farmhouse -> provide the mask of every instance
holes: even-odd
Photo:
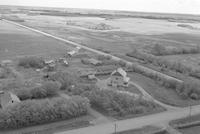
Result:
[[[116,87],[121,87],[119,86],[126,87],[127,87],[129,83],[130,78],[128,77],[127,76],[126,70],[125,72],[122,68],[119,68],[117,69],[111,73],[110,80],[108,83],[108,85]]]
[[[14,94],[10,92],[8,92],[0,91],[0,100],[1,108],[3,109],[9,106],[16,104],[20,102],[20,99]]]

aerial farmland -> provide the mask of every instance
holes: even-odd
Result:
[[[188,134],[198,134],[192,133],[191,129],[195,126],[195,132],[199,131],[200,100],[200,16],[177,14],[163,14],[117,11],[50,8],[0,6],[1,10],[0,33],[0,133],[4,134],[33,133],[44,134],[48,133],[63,134],[104,134],[113,133],[113,129],[120,134],[145,134],[148,132],[152,134],[169,134],[173,132]]]

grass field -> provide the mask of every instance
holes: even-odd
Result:
[[[7,23],[0,21],[0,41],[1,39],[0,46],[0,59],[3,60],[8,59],[12,58],[11,59],[24,56],[26,55],[45,56],[43,57],[47,56],[56,55],[64,53],[68,50],[72,48],[70,46],[60,42],[35,33],[33,32],[28,31],[28,30],[17,27]]]
[[[181,98],[173,89],[167,89],[161,86],[153,80],[142,75],[137,73],[130,73],[128,74],[132,81],[133,81],[138,84],[143,88],[151,95],[156,99],[164,103],[176,106],[184,107],[185,106],[191,105],[195,105],[199,103],[200,101],[195,101],[187,99],[186,100]]]

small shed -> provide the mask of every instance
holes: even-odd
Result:
[[[67,52],[67,55],[71,57],[77,53],[75,50],[74,50]]]
[[[129,82],[130,78],[128,77],[127,76],[126,70],[125,72],[122,68],[119,68],[115,70],[111,73],[110,80],[108,83],[108,85],[116,87],[120,87],[120,86],[124,87],[128,87]]]
[[[102,65],[102,61],[96,60],[98,59],[91,58],[87,60],[89,61],[89,63],[96,66]]]
[[[46,65],[53,64],[56,62],[53,60],[49,60],[45,61],[45,63]]]
[[[11,106],[21,102],[19,98],[14,94],[12,92],[8,92],[0,91],[0,100],[1,108],[3,109],[9,106]]]

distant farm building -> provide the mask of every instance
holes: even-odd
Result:
[[[76,47],[75,49],[68,52],[67,51],[67,55],[71,57],[78,53],[81,48],[80,47]]]
[[[122,68],[119,68],[117,69],[111,73],[110,79],[108,83],[108,85],[116,87],[120,87],[120,86],[124,87],[128,87],[129,82],[130,78],[128,77],[127,76],[126,70],[125,72]]]
[[[98,59],[91,58],[87,60],[89,61],[89,63],[93,65],[97,66],[102,64],[102,61],[96,60]]]
[[[45,65],[45,70],[50,71],[54,71],[56,68],[56,62],[53,60],[48,60],[50,61],[45,61],[46,67]]]
[[[0,100],[1,108],[3,109],[9,106],[11,106],[15,104],[20,103],[20,99],[14,94],[10,92],[8,92],[0,91]]]
[[[89,58],[84,58],[81,60],[83,64],[91,64],[95,66],[99,66],[102,65],[102,61],[100,61],[96,59],[92,58],[88,59]]]
[[[69,66],[69,65],[68,61],[64,58],[59,58],[59,60],[58,61],[65,66]]]
[[[82,69],[84,70],[79,70],[78,73],[80,77],[87,77],[89,79],[97,78],[95,77],[96,71],[95,70],[87,69]]]

